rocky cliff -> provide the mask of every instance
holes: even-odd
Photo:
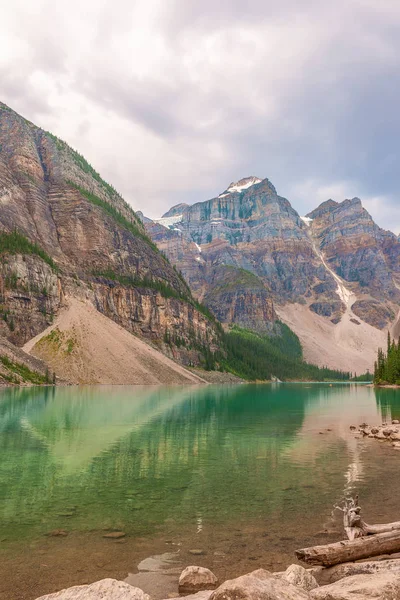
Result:
[[[400,265],[400,245],[396,235],[378,227],[369,214],[363,207],[360,199],[354,198],[338,203],[328,201],[306,216],[310,219],[310,231],[319,249],[323,254],[328,265],[358,297],[353,304],[353,311],[362,319],[379,328],[387,326],[394,318],[400,302],[400,294],[398,285]]]
[[[83,157],[62,141],[32,124],[0,102],[0,288],[1,334],[20,346],[47,327],[58,313],[66,297],[76,297],[89,301],[101,312],[128,330],[153,343],[166,353],[184,363],[199,363],[202,359],[202,348],[218,345],[218,333],[213,323],[194,299],[186,282],[148,237],[140,219],[112,186],[105,182]],[[182,342],[177,349],[169,340],[178,338]]]

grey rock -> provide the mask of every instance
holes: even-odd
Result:
[[[310,573],[304,568],[302,566],[293,564],[294,565],[289,566],[283,575],[283,579],[294,585],[303,589],[306,591],[310,591],[318,587],[318,583],[311,573]]]
[[[269,572],[261,569],[247,575],[245,575],[236,579],[227,581],[214,591],[209,600],[309,600],[309,594],[301,588],[293,585],[282,578],[276,577]]]
[[[392,572],[398,574],[400,577],[400,559],[387,559],[385,560],[375,560],[353,563],[346,563],[327,568],[321,567],[317,567],[310,569],[310,573],[314,576],[319,585],[325,585],[334,583],[344,578],[356,575],[363,575],[376,574],[382,572]]]
[[[367,600],[371,599],[382,600],[400,600],[400,574],[384,571],[379,573],[362,575],[356,575],[347,577],[329,585],[320,587],[310,592],[311,598],[315,600]]]
[[[126,583],[112,579],[105,579],[89,585],[77,586],[65,589],[56,593],[40,597],[36,600],[150,600],[150,597],[139,588],[133,587]]]

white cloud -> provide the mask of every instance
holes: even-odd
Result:
[[[378,7],[372,0],[339,0],[333,4],[328,2],[283,0],[279,3],[268,0],[169,0],[116,0],[112,3],[75,0],[57,2],[16,0],[3,6],[0,27],[0,79],[2,83],[2,100],[31,120],[66,140],[81,152],[137,208],[154,217],[178,201],[197,201],[219,194],[229,182],[250,174],[270,177],[280,193],[287,196],[299,212],[305,212],[329,197],[363,196],[374,217],[386,228],[400,222],[394,200],[400,192],[398,183],[400,123],[398,113],[400,38],[400,4],[391,0]]]

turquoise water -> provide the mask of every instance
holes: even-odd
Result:
[[[0,537],[4,553],[18,552],[18,544],[32,543],[54,529],[91,534],[109,529],[123,530],[132,541],[137,538],[153,540],[180,532],[180,543],[209,549],[211,532],[224,531],[225,538],[239,529],[279,538],[281,553],[291,553],[296,545],[316,542],[315,535],[339,535],[340,524],[332,514],[332,508],[347,492],[358,491],[369,521],[398,520],[396,504],[399,454],[388,446],[369,440],[357,440],[348,427],[365,421],[372,424],[400,416],[400,393],[395,390],[375,390],[365,386],[302,384],[258,385],[153,388],[107,387],[6,389],[0,392]]]

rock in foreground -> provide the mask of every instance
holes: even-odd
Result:
[[[209,600],[309,600],[310,597],[308,593],[299,587],[297,587],[284,580],[276,577],[271,573],[262,569],[260,569],[248,575],[245,575],[236,579],[227,581],[220,586],[211,596]]]
[[[358,575],[363,575],[380,573],[384,571],[395,573],[400,577],[400,559],[388,559],[386,560],[374,560],[363,562],[356,562],[340,564],[329,568],[317,567],[312,570],[313,574],[319,585],[328,585],[347,577]]]
[[[371,599],[384,600],[396,600],[400,599],[400,578],[397,574],[386,572],[382,572],[371,575],[357,575],[345,578],[333,584],[321,587],[315,590],[310,593],[311,598],[315,600],[367,600]]]
[[[206,590],[214,590],[218,584],[218,579],[209,569],[197,566],[188,566],[181,574],[179,580],[179,594],[191,594]]]
[[[307,591],[310,591],[318,587],[318,584],[315,578],[304,568],[302,566],[293,564],[294,565],[289,566],[283,575],[283,579],[288,582]]]
[[[89,585],[77,586],[60,591],[56,593],[40,597],[36,600],[150,600],[150,597],[141,590],[123,582],[108,578]]]

